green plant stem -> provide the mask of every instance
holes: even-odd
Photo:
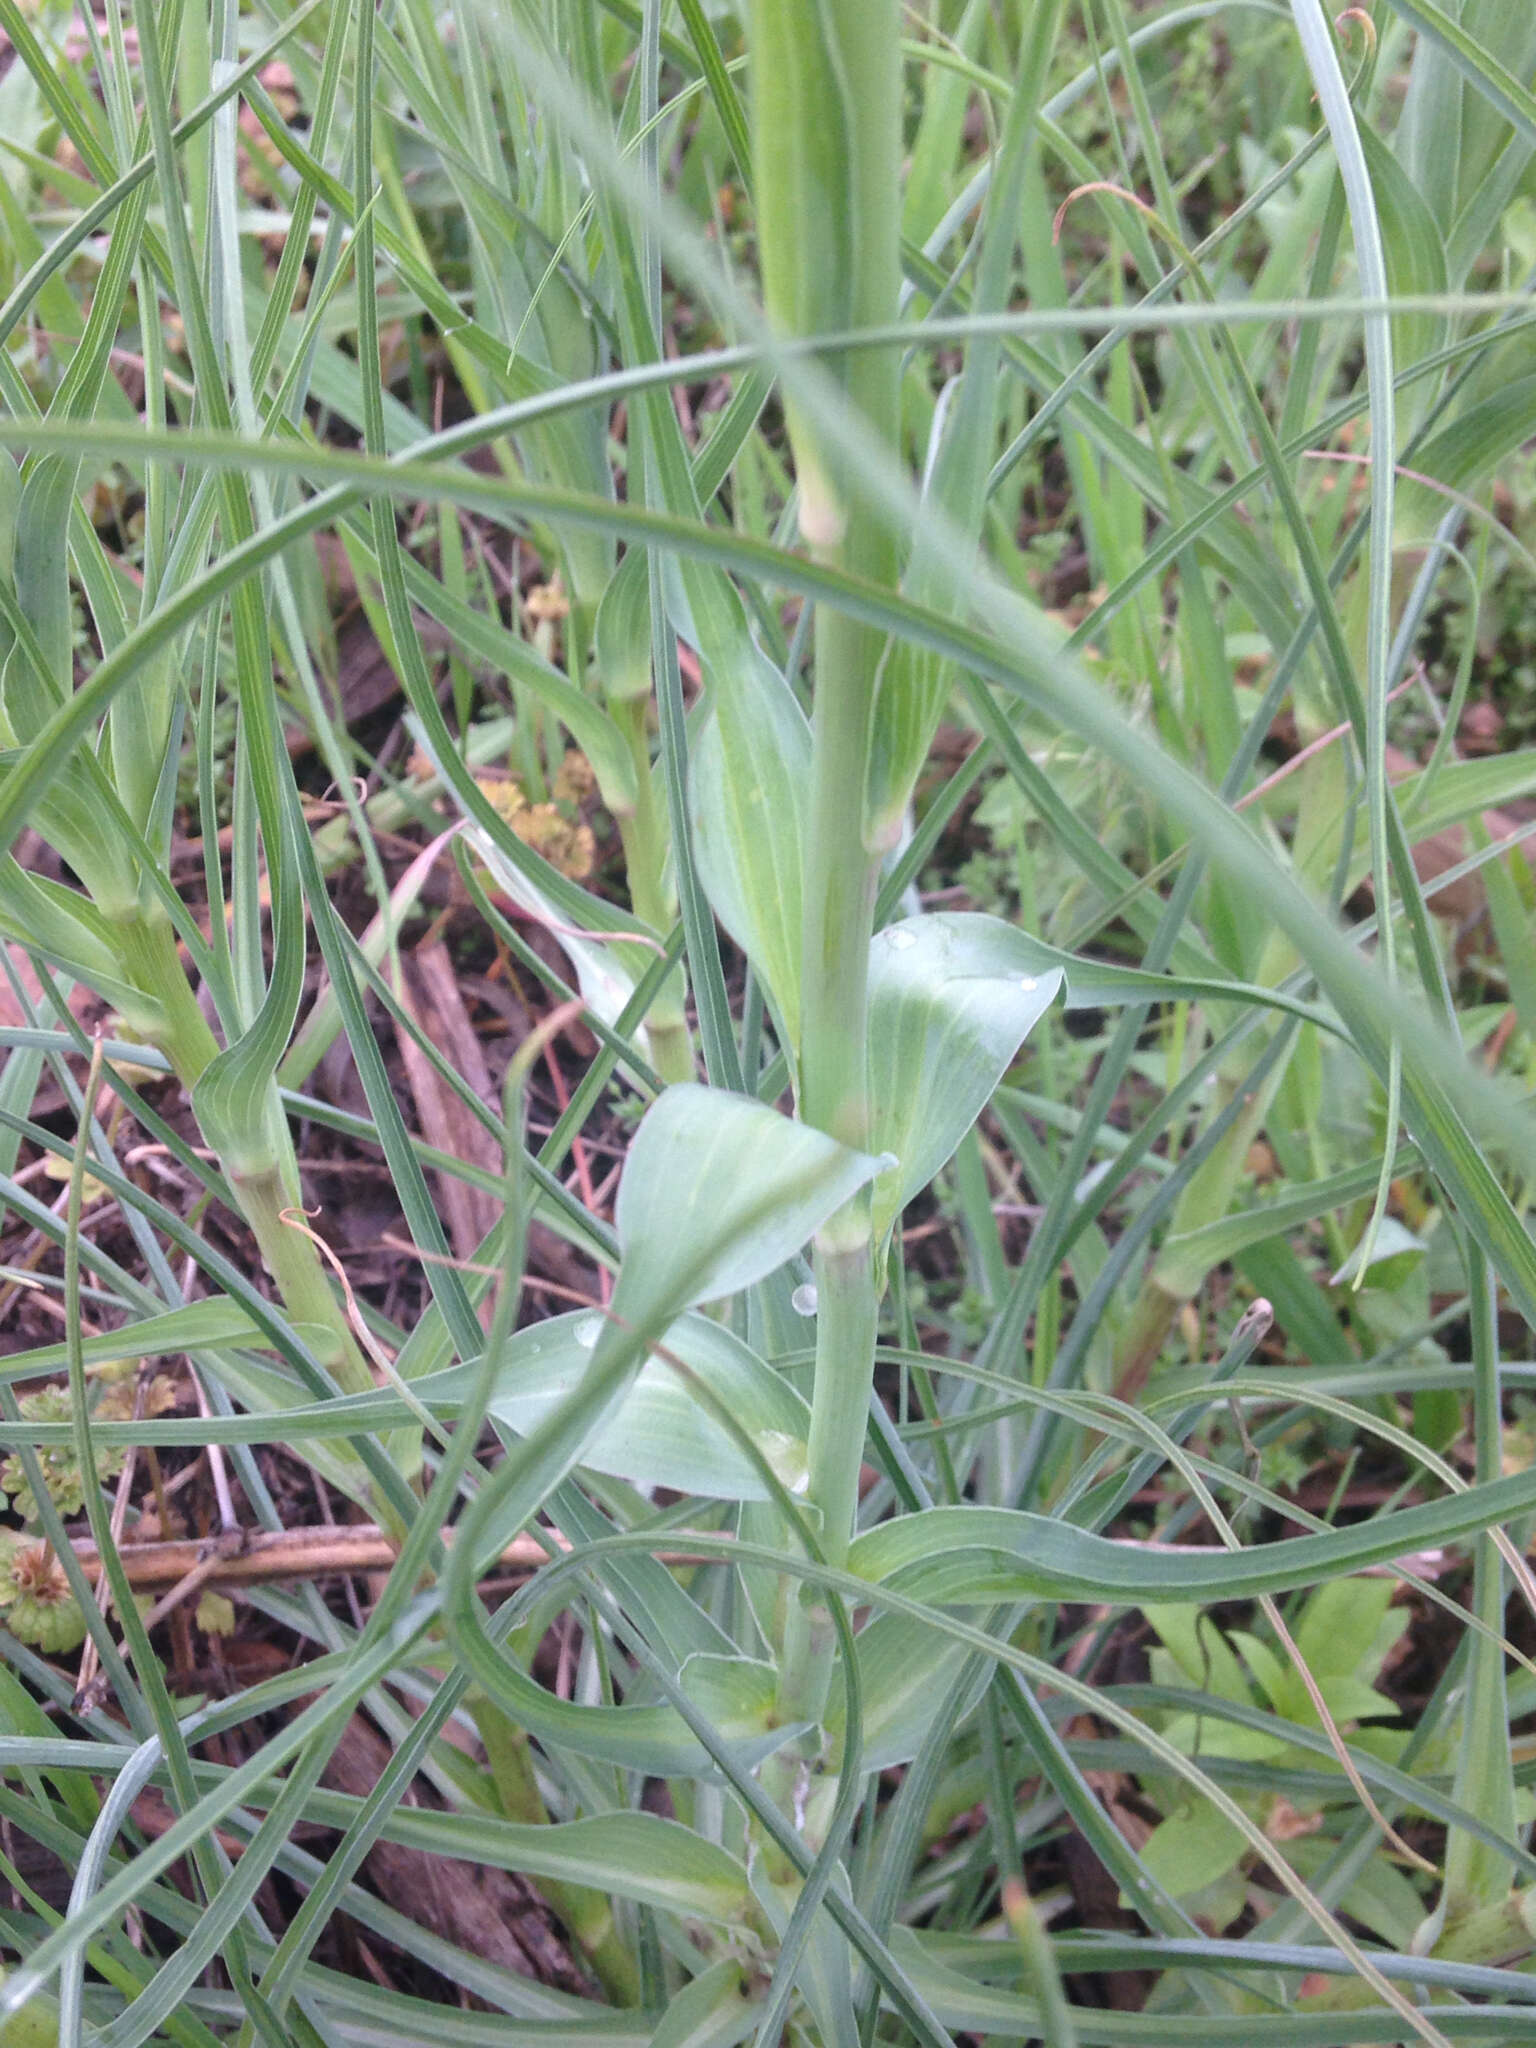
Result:
[[[881,645],[878,636],[829,610],[817,614],[813,773],[802,972],[801,1117],[857,1150],[867,1149],[869,1134],[867,1079],[868,964],[880,862],[865,841],[863,796]],[[828,1223],[816,1243],[817,1340],[808,1453],[808,1500],[820,1515],[823,1552],[834,1567],[845,1559],[853,1528],[878,1325],[878,1301],[868,1192],[864,1191]],[[780,1658],[780,1707],[790,1719],[819,1719],[829,1684],[833,1644],[827,1621],[791,1591]],[[862,554],[858,522],[852,534],[825,553],[847,564]]]
[[[116,927],[118,950],[130,982],[145,994],[158,1014],[150,1033],[188,1094],[219,1048],[180,961],[174,929],[165,913],[157,907],[122,920]]]
[[[877,325],[898,305],[901,108],[898,7],[890,0],[757,0],[752,14],[754,119],[759,246],[767,310],[784,331],[804,333]],[[867,1149],[868,960],[881,853],[867,826],[870,761],[885,636],[826,605],[816,616],[812,786],[806,865],[798,1114],[852,1148]],[[820,1516],[822,1548],[834,1565],[845,1558],[854,1523],[878,1321],[878,1299],[867,1192],[834,1217],[817,1239],[818,1329],[809,1450],[808,1500]],[[843,456],[820,446],[813,423],[787,406],[806,539],[824,563],[891,587],[897,579],[897,544],[882,510],[862,496]],[[780,1659],[780,1705],[796,1719],[820,1717],[831,1671],[832,1639],[825,1620],[790,1592]],[[899,444],[899,365],[892,353],[854,351],[838,372],[851,404],[887,446]]]
[[[835,1569],[845,1564],[854,1525],[878,1321],[867,1191],[841,1210],[820,1235],[816,1246],[817,1334],[815,1375],[808,1449],[808,1498],[821,1517],[821,1542],[827,1563]],[[826,1610],[809,1602],[797,1581],[787,1588],[778,1695],[780,1713],[788,1720],[818,1722],[824,1709],[831,1672],[833,1636]]]
[[[296,1320],[324,1330],[330,1339],[323,1360],[345,1392],[372,1392],[376,1383],[324,1273],[318,1251],[310,1238],[283,1218],[293,1205],[298,1173],[285,1117],[268,1114],[266,1102],[261,1105],[263,1145],[277,1144],[278,1156],[256,1173],[229,1173],[230,1184],[288,1312]],[[118,946],[129,979],[150,999],[156,1019],[150,1036],[169,1061],[187,1096],[219,1049],[178,955],[174,929],[165,915],[148,912],[123,921],[118,928]]]
[[[569,1932],[613,2003],[630,2008],[641,2003],[641,1981],[635,1958],[615,1923],[612,1906],[603,1892],[547,1878],[539,1880],[538,1890]],[[476,1694],[469,1704],[487,1754],[488,1767],[506,1818],[523,1824],[548,1825],[549,1819],[531,1761],[528,1734],[486,1698]]]
[[[252,1174],[231,1176],[231,1185],[255,1237],[263,1259],[291,1316],[297,1321],[323,1329],[332,1342],[321,1350],[322,1359],[345,1393],[374,1392],[375,1381],[354,1340],[324,1274],[316,1248],[305,1232],[285,1219],[293,1204],[280,1163]]]

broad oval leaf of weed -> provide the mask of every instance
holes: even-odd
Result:
[[[995,1090],[1027,1035],[1062,987],[1061,971],[1041,968],[1035,943],[999,919],[977,914],[935,912],[885,927],[872,940],[869,981],[869,1076],[872,1141],[900,1163],[878,1177],[873,1200],[875,1241],[883,1247],[902,1209],[947,1162]]]
[[[493,1696],[502,1697],[510,1666],[483,1638],[467,1596],[476,1561],[486,1561],[533,1515],[553,1487],[578,1466],[618,1409],[653,1345],[686,1309],[754,1285],[774,1271],[887,1162],[858,1153],[754,1100],[688,1082],[671,1087],[649,1110],[630,1146],[615,1207],[622,1265],[610,1307],[601,1320],[586,1371],[512,1449],[465,1519],[463,1537],[453,1554],[446,1594],[461,1652]]]
[[[686,1308],[738,1292],[766,1278],[804,1245],[817,1228],[888,1162],[855,1151],[749,1097],[684,1082],[669,1089],[648,1112],[629,1151],[614,1214],[623,1260],[612,1307],[615,1316],[658,1337],[661,1327]]]
[[[716,917],[746,954],[765,989],[786,1054],[793,1063],[799,1046],[803,892],[803,850],[808,838],[812,743],[809,725],[782,675],[742,637],[750,654],[750,675],[715,673],[714,714],[691,753],[689,797],[696,863]]]
[[[755,1440],[769,1465],[792,1492],[805,1485],[809,1410],[803,1398],[728,1329],[694,1313],[672,1324],[631,1388],[586,1447],[581,1462],[588,1469],[642,1486],[664,1486],[710,1499],[767,1500],[773,1497],[759,1468],[693,1393],[692,1379],[701,1380]],[[524,1328],[512,1338],[497,1363],[488,1413],[498,1427],[525,1437],[581,1379],[604,1323],[599,1312],[586,1310]]]

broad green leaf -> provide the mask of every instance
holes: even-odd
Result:
[[[609,700],[625,701],[649,696],[652,686],[649,557],[644,548],[632,548],[619,564],[598,605],[594,627],[598,677]]]
[[[0,932],[16,939],[107,999],[132,1026],[146,1035],[163,1020],[160,1005],[128,982],[111,940],[111,927],[85,896],[45,877],[31,875],[9,855],[0,858]]]
[[[1466,409],[1421,446],[1414,459],[1414,470],[1462,492],[1469,492],[1498,464],[1536,433],[1536,377],[1535,373],[1515,379]],[[1416,530],[1426,532],[1444,509],[1444,496],[1416,487],[1410,482],[1404,494],[1404,509],[1424,521]]]
[[[755,2030],[759,2016],[759,2004],[749,1994],[741,1963],[724,1958],[705,1970],[672,1999],[650,2039],[650,2048],[731,2048]]]
[[[614,1217],[624,1262],[613,1302],[613,1315],[656,1332],[680,1310],[729,1295],[763,1280],[802,1247],[818,1227],[878,1172],[883,1164],[753,1099],[691,1083],[669,1088],[646,1115],[633,1142],[620,1185]]]
[[[883,1245],[902,1209],[946,1163],[990,1098],[1030,1030],[1054,1000],[1063,982],[1059,969],[1039,970],[1033,944],[1000,919],[975,914],[941,913],[912,918],[879,931],[871,944],[869,984],[869,1069],[871,1142],[900,1162],[876,1182],[872,1214],[877,1245]]]
[[[1357,1579],[1325,1585],[1309,1597],[1293,1632],[1300,1655],[1319,1679],[1346,1674],[1374,1681],[1378,1677],[1386,1657],[1412,1624],[1408,1610],[1392,1605],[1396,1589],[1388,1578]]]
[[[691,752],[689,794],[697,868],[718,919],[749,959],[771,1003],[784,1048],[793,1063],[799,1044],[803,893],[803,850],[807,839],[812,750],[810,728],[785,680],[742,632],[734,641],[735,660],[748,664],[747,672],[727,675],[712,664],[712,717]]]
[[[1248,1847],[1244,1835],[1222,1815],[1209,1807],[1197,1805],[1190,1810],[1174,1814],[1159,1824],[1138,1852],[1140,1862],[1176,1898],[1203,1889],[1232,1869]]]
[[[1394,1288],[1401,1284],[1424,1257],[1428,1246],[1396,1218],[1389,1215],[1382,1218],[1369,1242],[1369,1255],[1365,1264],[1365,1284],[1377,1288]],[[1353,1283],[1361,1269],[1361,1254],[1368,1248],[1364,1241],[1358,1244],[1331,1278],[1330,1284],[1336,1286]]]
[[[695,1375],[748,1431],[783,1484],[796,1492],[805,1486],[809,1411],[802,1397],[726,1328],[699,1315],[688,1315],[671,1325],[620,1404],[586,1446],[581,1462],[586,1468],[644,1486],[663,1486],[713,1499],[765,1500],[773,1497],[758,1468],[710,1410],[695,1398],[690,1382]],[[580,1382],[604,1323],[600,1311],[587,1311],[528,1326],[511,1339],[498,1364],[488,1412],[499,1427],[524,1437]]]
[[[1432,0],[1388,0],[1392,10],[1417,30],[1420,36],[1431,42],[1528,145],[1536,146],[1536,96],[1500,63],[1495,55]],[[1509,22],[1518,21],[1518,8],[1504,10]],[[1436,138],[1429,139],[1431,149]]]
[[[454,1549],[447,1606],[458,1647],[480,1682],[510,1710],[511,1668],[483,1635],[469,1574],[530,1518],[554,1486],[574,1469],[619,1408],[653,1345],[684,1310],[762,1281],[798,1250],[822,1223],[873,1177],[882,1164],[750,1098],[685,1082],[668,1089],[647,1113],[630,1147],[614,1211],[622,1262],[613,1298],[582,1376],[513,1449],[466,1519],[464,1539]]]
[[[679,1823],[650,1813],[617,1811],[552,1825],[522,1825],[487,1814],[431,1811],[401,1803],[382,1829],[385,1838],[425,1852],[608,1891],[669,1911],[723,1921],[735,1917],[750,1897],[744,1868],[726,1850]],[[317,1793],[314,1812],[333,1825],[350,1823],[361,1802],[348,1794]]]

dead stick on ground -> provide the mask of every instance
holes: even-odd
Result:
[[[389,1570],[398,1552],[389,1536],[374,1524],[299,1528],[293,1531],[242,1533],[124,1545],[118,1553],[131,1586],[138,1592],[162,1594],[145,1620],[152,1627],[184,1600],[203,1590]],[[534,1572],[567,1546],[555,1532],[544,1531],[541,1536],[521,1535],[505,1548],[496,1563],[503,1571]],[[96,1546],[87,1538],[74,1543],[75,1555],[88,1579],[98,1583],[102,1574]],[[660,1563],[675,1566],[710,1562],[710,1558],[679,1549],[658,1554]],[[443,1532],[451,1542],[452,1528]]]
[[[388,1569],[396,1559],[397,1545],[373,1523],[193,1538],[123,1545],[119,1553],[130,1584],[139,1592],[176,1587],[196,1573],[196,1586],[235,1586]],[[550,1532],[546,1540],[530,1535],[519,1536],[500,1554],[502,1568],[537,1570],[562,1543]],[[84,1538],[73,1547],[85,1573],[93,1581],[100,1576],[100,1563],[95,1545]]]

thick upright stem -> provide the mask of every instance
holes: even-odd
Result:
[[[874,1278],[868,1199],[866,1194],[848,1205],[823,1231],[816,1246],[817,1352],[808,1455],[808,1496],[821,1516],[821,1543],[828,1564],[839,1569],[846,1561],[855,1519],[878,1322],[878,1301]],[[786,1719],[818,1721],[825,1705],[833,1643],[826,1611],[806,1605],[792,1585],[787,1603],[779,1688],[779,1709]]]
[[[757,0],[753,10],[753,76],[759,248],[768,313],[786,333],[818,334],[878,325],[895,317],[899,293],[900,26],[897,0]],[[856,1149],[868,1146],[867,1053],[868,961],[880,852],[867,829],[869,767],[884,638],[826,605],[816,618],[812,796],[805,876],[798,1106],[800,1117]],[[879,1311],[867,1194],[834,1216],[817,1239],[818,1335],[809,1450],[808,1499],[821,1517],[821,1543],[830,1562],[845,1558],[853,1530]],[[806,541],[826,563],[889,587],[897,580],[897,549],[892,528],[810,406],[792,388],[785,397]],[[819,1719],[830,1673],[831,1639],[825,1618],[790,1595],[780,1665],[780,1705],[795,1718]],[[861,423],[891,449],[899,444],[899,365],[893,351],[848,353],[838,374]]]
[[[169,1061],[178,1080],[188,1092],[217,1053],[218,1044],[200,1008],[178,954],[174,929],[163,911],[132,914],[117,925],[117,946],[130,982],[147,997],[159,1015],[146,1032]]]
[[[538,1886],[544,1898],[574,1938],[612,2001],[620,2007],[640,2004],[643,1990],[634,1956],[615,1921],[611,1902],[603,1892],[545,1877]],[[471,1695],[469,1705],[486,1750],[489,1770],[506,1817],[523,1825],[550,1824],[530,1754],[528,1734],[479,1693]]]
[[[802,1019],[799,1111],[803,1119],[853,1147],[864,1148],[868,1138],[866,1022],[868,957],[880,860],[865,842],[863,801],[867,748],[880,646],[879,637],[825,610],[817,618],[812,802],[807,860],[802,965]],[[846,551],[827,551],[834,560]]]

